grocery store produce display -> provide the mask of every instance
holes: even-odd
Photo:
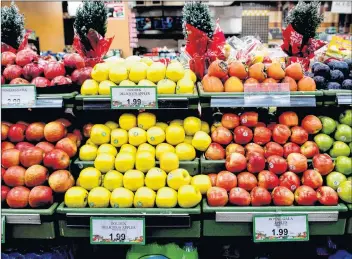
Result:
[[[205,194],[210,185],[210,180],[208,176],[196,176],[192,178],[187,170],[182,167],[182,161],[193,161],[196,157],[196,150],[203,151],[207,149],[211,140],[208,134],[210,130],[208,124],[196,117],[191,116],[186,118],[182,121],[174,120],[169,123],[159,122],[153,113],[143,112],[136,115],[129,113],[124,113],[119,117],[118,122],[109,121],[104,124],[86,124],[83,128],[84,134],[88,139],[79,151],[79,160],[84,161],[94,161],[91,167],[84,168],[80,173],[75,186],[68,190],[65,195],[65,204],[69,207],[85,207],[88,203],[89,207],[112,207],[117,208],[140,207],[144,208],[153,207],[172,208],[178,205],[184,208],[193,207],[201,201],[201,195]]]
[[[62,118],[47,123],[39,122],[28,123],[20,121],[13,124],[9,122],[3,121],[1,125],[1,146],[2,154],[1,159],[2,169],[2,179],[1,194],[2,202],[5,202],[11,208],[26,208],[28,205],[33,208],[49,207],[54,201],[54,193],[63,193],[72,186],[74,185],[74,179],[69,170],[67,170],[70,164],[70,159],[75,156],[81,140],[82,136],[79,130],[74,130],[68,134],[68,129],[71,125],[70,121]]]
[[[318,200],[321,205],[338,205],[339,196],[343,202],[351,203],[351,195],[345,194],[351,192],[351,181],[345,178],[352,173],[352,162],[350,157],[351,136],[352,132],[351,125],[352,121],[351,111],[349,108],[339,115],[338,122],[331,118],[325,116],[305,115],[300,124],[298,115],[292,111],[285,111],[278,116],[278,122],[272,122],[267,125],[259,120],[258,112],[245,112],[241,114],[229,113],[224,113],[220,122],[214,123],[211,128],[212,142],[204,153],[204,157],[208,160],[221,160],[222,166],[226,171],[210,174],[212,186],[207,193],[208,204],[212,206],[224,206],[229,203],[235,205],[246,206],[251,205],[258,206],[274,204],[279,206],[302,205],[314,205]],[[334,162],[332,158],[337,158]],[[327,152],[331,155],[322,152]]]
[[[84,81],[81,88],[81,95],[110,95],[110,90],[111,86],[156,86],[157,92],[159,94],[193,94],[195,90],[196,75],[189,69],[185,69],[180,62],[174,61],[167,65],[161,62],[155,62],[148,57],[142,58],[135,56],[130,56],[125,59],[121,58],[109,61],[95,65],[91,73],[91,77],[92,79]]]

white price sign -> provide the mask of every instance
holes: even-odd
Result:
[[[307,215],[277,215],[273,216],[253,216],[253,238],[254,242],[272,242],[295,241],[309,241],[309,230],[308,219]]]
[[[19,108],[29,107],[33,107],[36,103],[36,89],[34,85],[4,85],[1,87],[2,97],[2,107],[5,108],[10,108],[8,107],[14,108],[21,107]]]
[[[91,244],[136,244],[145,245],[145,218],[98,218],[92,217],[90,225],[90,240]]]
[[[156,87],[152,86],[133,86],[131,87],[119,86],[117,87],[111,87],[111,108],[114,109],[154,109],[158,108],[157,93]]]

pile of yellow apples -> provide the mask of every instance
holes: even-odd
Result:
[[[114,208],[149,208],[153,207],[166,208],[172,208],[178,206],[188,208],[196,206],[201,200],[202,195],[212,186],[209,177],[205,175],[198,175],[191,177],[188,171],[180,167],[183,161],[193,161],[196,157],[196,150],[205,151],[211,142],[209,125],[198,118],[192,116],[182,120],[174,120],[168,123],[162,122],[157,122],[155,114],[143,112],[136,115],[127,112],[120,116],[118,122],[109,121],[104,124],[94,124],[84,125],[84,135],[89,138],[79,151],[79,157],[81,161],[94,161],[94,166],[84,168],[80,173],[75,186],[69,189],[65,195],[65,203],[67,207],[81,208],[88,206],[94,208],[106,208],[110,206]],[[157,168],[156,161],[160,162]]]
[[[81,88],[81,95],[110,95],[110,90],[112,86],[156,86],[158,94],[194,94],[196,78],[195,74],[189,69],[185,69],[180,62],[174,61],[167,65],[166,65],[161,62],[155,62],[148,57],[142,58],[135,56],[131,56],[125,59],[121,58],[114,60],[96,64],[92,70],[90,79],[85,80]]]

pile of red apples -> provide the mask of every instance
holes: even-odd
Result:
[[[64,85],[70,85],[73,83],[80,85],[82,85],[85,80],[90,78],[92,67],[86,67],[84,59],[78,54],[74,53],[66,54],[62,61],[58,61],[52,56],[48,56],[42,57],[30,49],[24,49],[15,54],[11,52],[5,52],[1,53],[1,64],[2,68],[1,79],[1,84],[33,84],[40,88]]]
[[[33,208],[48,207],[54,202],[53,193],[64,193],[68,189],[74,185],[74,178],[67,169],[70,164],[70,160],[76,153],[82,139],[82,136],[79,130],[75,130],[71,133],[67,133],[72,122],[62,118],[46,124],[41,122],[28,123],[21,121],[14,124],[7,122],[2,122],[1,127],[1,149],[2,153],[1,160],[1,177],[2,181],[1,190],[1,199],[11,208],[24,208],[29,207]]]
[[[315,142],[308,140],[310,135],[316,134],[322,129],[322,125],[318,117],[311,115],[305,116],[300,124],[297,114],[291,110],[281,114],[278,119],[278,123],[271,123],[267,125],[258,120],[258,112],[245,112],[240,115],[229,113],[223,114],[221,122],[212,132],[212,142],[205,154],[206,159],[213,160],[224,160],[226,171],[222,171],[217,174],[210,174],[212,186],[207,193],[207,198],[209,206],[224,206],[229,203],[233,205],[244,206],[261,206],[273,204],[277,206],[306,205],[314,205],[318,202],[323,205],[336,205],[338,201],[338,195],[335,190],[328,186],[324,186],[323,177],[334,170],[334,162],[328,154],[320,154],[319,149]],[[309,166],[308,159],[312,159],[312,166]]]

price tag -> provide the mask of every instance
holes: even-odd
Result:
[[[309,241],[309,230],[308,219],[307,215],[277,215],[273,216],[253,216],[253,238],[254,242],[272,242],[295,241]]]
[[[5,243],[5,216],[2,216],[1,219],[2,222],[1,227],[1,243]]]
[[[22,108],[31,107],[35,106],[36,102],[36,87],[33,85],[3,85],[1,86],[2,96],[2,107],[5,108],[18,108],[16,107]]]
[[[157,92],[156,87],[152,86],[141,86],[133,87],[135,86],[130,87],[118,86],[117,87],[113,86],[111,89],[111,109],[157,109],[158,107]]]
[[[137,245],[145,245],[145,218],[98,218],[92,217],[90,224],[90,244],[121,244],[126,245],[130,244]]]
[[[244,84],[244,106],[247,107],[290,107],[290,93],[289,84],[285,83],[266,83],[262,84]]]

